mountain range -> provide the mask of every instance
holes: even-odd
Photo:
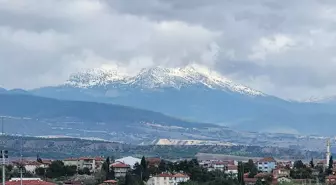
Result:
[[[336,104],[328,103],[304,102],[289,101],[263,93],[240,84],[235,83],[219,74],[197,65],[191,65],[181,68],[170,68],[156,67],[141,70],[138,74],[133,75],[129,75],[121,73],[116,70],[92,69],[71,75],[69,80],[57,86],[52,86],[35,89],[28,92],[34,95],[66,100],[86,101],[116,104],[154,111],[163,113],[167,115],[195,122],[201,122],[212,123],[233,128],[238,130],[263,132],[305,134],[333,135],[333,131],[329,128],[335,128],[333,121],[336,119]]]

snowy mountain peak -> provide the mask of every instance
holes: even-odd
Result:
[[[263,96],[264,94],[242,85],[233,83],[232,81],[224,77],[218,73],[202,66],[194,64],[179,68],[173,68],[155,67],[141,70],[137,75],[129,76],[125,74],[122,74],[116,70],[112,71],[111,70],[95,69],[72,75],[66,84],[69,85],[83,88],[84,87],[101,86],[118,83],[132,87],[135,87],[143,89],[171,88],[180,89],[184,87],[195,86],[203,86],[211,89],[215,89],[225,91],[230,91],[253,96]]]
[[[99,85],[106,85],[112,82],[117,81],[121,81],[128,77],[126,76],[128,75],[119,73],[118,70],[109,70],[105,69],[95,68],[94,69],[90,69],[71,75],[69,79],[66,83],[66,85],[74,86],[79,87],[89,87]]]

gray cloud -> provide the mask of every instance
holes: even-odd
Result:
[[[255,1],[235,0],[195,0],[191,1],[169,0],[148,0],[144,1],[128,0],[47,0],[43,1],[31,0],[0,0],[0,85],[9,88],[19,87],[28,88],[58,84],[66,80],[69,74],[85,68],[99,67],[109,65],[121,65],[131,73],[143,67],[159,65],[172,66],[179,66],[194,62],[200,63],[217,70],[232,79],[265,92],[286,98],[301,99],[312,96],[326,96],[335,94],[336,84],[336,56],[335,52],[336,2],[331,0],[301,0],[295,1],[259,0]]]

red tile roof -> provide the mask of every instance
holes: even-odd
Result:
[[[276,160],[272,157],[266,157],[264,158],[259,160],[258,162],[276,162]]]
[[[238,170],[238,166],[234,165],[228,165],[227,168],[229,170]]]
[[[173,177],[180,178],[189,178],[189,176],[185,174],[180,173],[176,173],[178,174],[173,175]]]
[[[118,162],[111,165],[111,166],[115,168],[130,168],[130,166],[126,164],[121,162]]]
[[[32,161],[24,160],[22,161],[13,161],[12,163],[16,165],[21,165],[19,164],[26,165],[32,165],[39,166],[43,164],[36,161]]]
[[[244,182],[249,183],[254,183],[259,179],[255,178],[244,178]]]
[[[117,181],[115,180],[108,180],[104,181],[104,183],[117,183]]]
[[[40,180],[23,180],[23,185],[56,185],[56,184]],[[17,180],[13,181],[8,181],[4,184],[9,185],[20,185],[20,180]]]
[[[165,173],[163,173],[156,176],[157,177],[169,177],[174,178],[172,177],[181,178],[189,178],[189,176],[185,174],[181,173],[173,174]]]

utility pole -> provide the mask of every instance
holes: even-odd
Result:
[[[5,157],[4,150],[1,151],[2,155],[2,185],[5,185]]]
[[[21,165],[20,174],[20,185],[23,185],[23,164],[22,157],[23,157],[22,150],[22,146],[23,144],[22,139],[22,135],[21,137],[21,141],[20,156],[20,161]]]
[[[5,152],[4,148],[5,150],[5,145],[4,138],[3,139],[3,143],[2,141],[3,146],[3,150],[1,150],[2,166],[2,184],[5,185]],[[1,117],[2,129],[2,137],[4,137],[4,118],[5,117]]]

